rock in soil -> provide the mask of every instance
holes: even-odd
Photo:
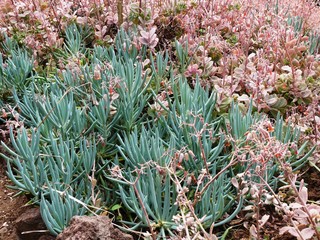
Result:
[[[15,224],[16,232],[17,235],[19,240],[32,240],[39,239],[53,240],[56,238],[47,233],[46,235],[47,229],[42,219],[39,208],[29,208],[15,220]]]
[[[111,221],[108,217],[102,216],[76,216],[71,219],[68,229],[67,227],[61,234],[59,234],[56,240],[133,240],[133,237],[131,235],[123,233],[118,229],[114,228]]]

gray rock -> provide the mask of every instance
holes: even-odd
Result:
[[[108,217],[100,216],[76,216],[71,219],[69,226],[60,234],[58,236],[56,240],[133,240],[133,237],[131,235],[123,233],[118,229],[114,228],[111,221]]]

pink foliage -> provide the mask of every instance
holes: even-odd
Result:
[[[159,40],[157,37],[156,32],[156,27],[152,27],[149,31],[146,31],[142,29],[140,29],[140,33],[141,37],[139,37],[139,39],[140,43],[147,46],[152,49],[153,48],[155,48]]]

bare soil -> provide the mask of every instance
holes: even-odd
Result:
[[[25,205],[28,201],[28,198],[24,195],[22,195],[15,197],[14,196],[17,192],[6,187],[12,184],[6,175],[6,166],[5,162],[1,157],[0,162],[0,240],[17,240],[18,238],[15,232],[14,221],[29,207]]]
[[[308,197],[309,201],[319,201],[320,199],[320,173],[316,168],[312,167],[311,166],[308,170],[302,177],[307,184],[308,192]]]

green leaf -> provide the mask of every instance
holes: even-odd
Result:
[[[112,206],[110,210],[113,211],[117,210],[123,207],[119,204],[116,204]]]

